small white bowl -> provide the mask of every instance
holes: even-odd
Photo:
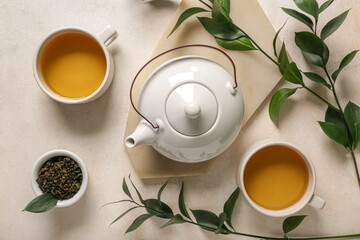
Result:
[[[85,192],[88,184],[88,174],[85,165],[79,156],[69,151],[60,149],[55,149],[57,150],[52,150],[44,154],[39,158],[38,158],[33,167],[31,177],[31,184],[34,191],[37,196],[43,194],[42,190],[40,189],[38,183],[37,184],[36,180],[38,177],[38,173],[40,169],[46,161],[53,157],[60,156],[65,156],[69,157],[78,163],[82,172],[83,179],[82,180],[81,186],[79,190],[72,198],[65,200],[59,200],[56,206],[57,207],[61,208],[62,207],[67,207],[74,204],[81,199]]]

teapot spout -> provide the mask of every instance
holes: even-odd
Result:
[[[125,146],[129,148],[133,148],[139,145],[150,145],[155,141],[155,137],[156,133],[155,131],[149,124],[142,120],[138,125],[134,132],[129,136],[125,139]]]

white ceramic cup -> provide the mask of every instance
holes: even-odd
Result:
[[[82,28],[76,27],[66,27],[60,28],[52,32],[42,41],[40,45],[37,49],[35,55],[33,65],[33,70],[34,76],[38,84],[43,91],[51,98],[59,102],[67,104],[73,104],[86,103],[94,100],[101,96],[108,88],[112,81],[114,73],[114,62],[112,56],[106,46],[110,45],[118,36],[117,32],[110,26],[108,26],[97,35],[95,35]],[[106,73],[102,83],[98,89],[90,95],[82,98],[70,98],[64,97],[56,93],[49,88],[44,79],[42,75],[41,67],[40,63],[43,52],[45,48],[49,43],[50,41],[63,34],[68,33],[75,33],[82,33],[87,35],[95,40],[101,47],[105,55],[106,61]]]
[[[40,189],[38,183],[35,181],[38,177],[38,173],[41,168],[46,161],[53,157],[60,156],[65,156],[69,157],[78,163],[82,172],[82,177],[83,177],[81,185],[79,190],[72,198],[65,200],[59,200],[56,206],[60,208],[69,206],[74,204],[81,199],[85,192],[88,184],[88,173],[84,163],[78,155],[69,151],[60,149],[52,150],[47,152],[37,159],[33,167],[31,175],[31,184],[34,191],[37,196],[43,194],[42,190]]]
[[[308,204],[316,209],[320,210],[325,206],[325,201],[319,197],[314,194],[316,183],[316,176],[314,167],[309,158],[304,152],[294,145],[289,143],[280,141],[272,140],[267,140],[258,142],[251,146],[244,156],[240,164],[238,174],[238,183],[245,197],[252,207],[253,207],[260,212],[266,215],[274,217],[283,217],[291,215],[301,210]],[[308,185],[306,190],[302,198],[292,205],[284,209],[277,210],[273,210],[267,209],[259,205],[252,200],[247,193],[244,184],[244,171],[247,164],[253,155],[260,150],[270,146],[283,146],[289,148],[293,150],[302,156],[307,165],[308,173]]]

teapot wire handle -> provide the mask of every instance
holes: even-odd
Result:
[[[160,127],[156,124],[154,124],[143,115],[141,114],[134,104],[132,94],[134,85],[137,78],[146,66],[156,59],[170,52],[180,49],[190,47],[205,47],[213,49],[218,51],[225,55],[228,58],[232,65],[235,85],[234,84],[233,88],[236,89],[238,85],[237,81],[236,72],[236,67],[234,62],[230,56],[224,51],[216,47],[208,45],[202,44],[192,44],[188,45],[185,45],[173,48],[159,54],[147,61],[140,69],[135,76],[132,82],[130,89],[130,101],[133,108],[139,116],[140,116],[151,125],[154,129],[158,129]]]

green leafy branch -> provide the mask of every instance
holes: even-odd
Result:
[[[123,178],[122,189],[129,199],[125,199],[105,204],[104,206],[111,204],[127,202],[134,205],[115,219],[110,225],[114,224],[132,210],[140,208],[145,209],[146,213],[138,216],[127,229],[125,233],[130,233],[138,228],[148,219],[155,217],[162,218],[168,220],[159,228],[164,228],[172,225],[188,223],[189,224],[195,225],[205,230],[218,234],[230,234],[244,236],[253,238],[273,240],[289,239],[298,240],[326,239],[347,238],[360,237],[360,234],[339,235],[335,236],[293,238],[288,237],[287,234],[297,228],[305,218],[305,215],[293,216],[286,218],[283,222],[282,228],[283,230],[283,237],[270,237],[252,234],[237,232],[233,226],[232,219],[234,208],[240,193],[240,189],[238,188],[232,193],[224,204],[222,212],[219,215],[207,210],[197,209],[189,209],[193,216],[193,219],[190,215],[185,203],[184,194],[184,184],[182,183],[178,199],[178,206],[180,213],[175,213],[169,205],[162,201],[161,197],[162,193],[169,181],[165,182],[158,191],[157,198],[144,199],[134,184],[129,175],[129,179],[137,195],[138,201],[135,200],[128,187],[125,178]]]
[[[204,29],[212,35],[220,46],[226,49],[240,51],[249,51],[258,50],[266,57],[278,67],[280,72],[285,80],[298,86],[291,88],[283,88],[278,90],[273,96],[270,102],[269,109],[269,114],[272,121],[277,124],[281,108],[285,101],[299,90],[304,89],[326,104],[327,108],[324,122],[319,122],[320,127],[327,136],[334,141],[344,146],[346,150],[350,152],[353,160],[358,182],[360,188],[360,177],[354,152],[360,141],[360,107],[354,103],[349,101],[345,108],[341,106],[337,95],[335,82],[341,72],[353,59],[359,50],[355,50],[346,55],[340,63],[338,68],[330,75],[327,63],[329,59],[330,51],[324,40],[330,37],[342,24],[348,15],[349,9],[329,21],[318,34],[318,22],[320,14],[330,6],[334,0],[328,0],[319,6],[316,0],[294,0],[295,3],[299,10],[285,8],[281,8],[285,13],[294,18],[308,27],[311,31],[295,32],[295,43],[300,50],[307,63],[321,68],[326,77],[314,72],[304,72],[298,68],[295,62],[290,62],[286,52],[285,44],[283,43],[279,53],[276,47],[276,42],[279,34],[284,26],[281,27],[274,37],[273,42],[274,58],[267,53],[244,31],[239,26],[235,25],[230,17],[230,0],[209,0],[211,6],[203,1],[199,1],[211,10],[196,7],[185,10],[180,16],[176,24],[170,34],[171,34],[188,18],[199,13],[210,12],[212,17],[197,17]],[[308,86],[304,80],[304,76],[309,81],[321,85],[330,91],[334,98],[335,104],[333,104]]]
[[[302,13],[292,9],[287,9],[283,8],[284,12],[288,14],[308,26],[310,24],[312,32],[299,32],[295,33],[295,42],[307,62],[312,65],[320,67],[326,76],[326,78],[314,72],[304,72],[298,69],[295,63],[283,63],[282,65],[285,70],[283,75],[284,79],[295,84],[300,85],[299,87],[291,90],[287,90],[281,89],[276,92],[270,102],[269,111],[272,121],[277,124],[280,109],[284,101],[290,96],[295,93],[297,89],[302,87],[316,95],[318,95],[303,83],[303,75],[311,81],[322,85],[327,89],[332,92],[336,103],[336,107],[320,96],[316,96],[328,105],[324,122],[319,122],[320,126],[325,134],[334,141],[342,145],[351,153],[354,164],[359,185],[360,187],[360,179],[354,151],[360,141],[360,133],[359,129],[360,119],[360,107],[350,101],[343,110],[338,99],[335,86],[335,82],[339,74],[354,58],[358,50],[353,51],[345,56],[341,62],[337,70],[330,76],[327,66],[330,53],[329,49],[324,40],[332,35],[341,25],[347,17],[349,10],[342,13],[328,22],[322,29],[319,35],[317,33],[317,27],[319,15],[328,7],[332,4],[333,0],[328,0],[319,7],[316,0],[293,0],[298,8],[304,12]],[[310,17],[304,15],[309,13]],[[310,18],[314,17],[314,21]]]

